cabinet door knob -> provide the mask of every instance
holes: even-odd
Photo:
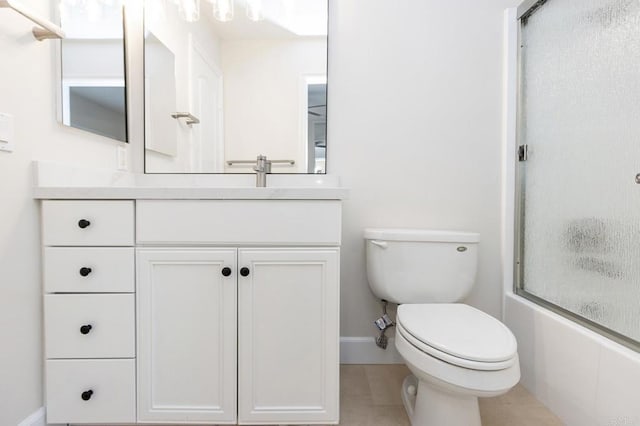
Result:
[[[240,274],[244,277],[248,276],[250,273],[250,272],[249,268],[245,267],[242,267],[240,270]]]
[[[90,400],[93,394],[93,391],[91,390],[86,391],[82,392],[81,396],[82,400],[86,401]]]
[[[92,327],[92,325],[88,324],[90,325],[84,325],[80,327],[80,330],[81,334],[85,335],[89,333],[91,331]]]
[[[79,271],[80,275],[84,277],[88,276],[92,271],[92,269],[88,267],[81,267]]]
[[[223,276],[227,277],[231,275],[231,268],[227,267],[224,267],[221,272]]]
[[[86,228],[91,225],[91,223],[90,221],[85,219],[82,219],[78,221],[78,226],[82,229]]]

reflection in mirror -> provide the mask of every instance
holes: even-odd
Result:
[[[67,37],[61,41],[61,52],[62,120],[63,124],[123,142],[127,141],[124,46],[123,31],[123,8],[120,0],[62,0],[60,7],[61,26]]]
[[[326,102],[326,78],[315,79],[315,83],[311,83],[308,79],[307,92],[307,103],[308,121],[307,125],[308,133],[308,173],[326,173],[325,165],[326,161]]]
[[[177,130],[176,123],[170,114],[175,110],[176,98],[175,57],[171,50],[156,37],[150,31],[145,38],[146,59],[145,74],[145,93],[146,149],[170,156],[177,156]]]
[[[145,9],[145,172],[150,173],[251,173],[257,156],[264,155],[274,161],[272,173],[326,173],[327,0],[146,0]]]

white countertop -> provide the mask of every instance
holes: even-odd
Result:
[[[286,200],[299,199],[303,200],[316,199],[338,200],[348,198],[348,190],[340,186],[338,177],[329,175],[285,175],[271,174],[267,176],[267,188],[255,188],[255,175],[249,174],[238,175],[180,174],[139,174],[119,171],[86,169],[45,162],[34,162],[35,181],[33,196],[37,199],[225,199],[232,200],[245,199]]]

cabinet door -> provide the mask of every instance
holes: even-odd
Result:
[[[137,253],[138,361],[138,421],[144,422],[215,423],[235,423],[236,415],[237,300],[236,249],[170,249],[139,249]]]
[[[339,250],[335,249],[240,249],[238,254],[239,342],[239,410],[239,424],[266,423],[306,424],[338,422],[339,388]]]

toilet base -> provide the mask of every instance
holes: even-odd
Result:
[[[402,400],[411,422],[412,426],[481,426],[481,422],[477,397],[468,395],[456,395],[432,386],[427,382],[419,380],[412,374],[405,378],[402,387]],[[411,387],[418,391],[414,396],[411,391]]]

